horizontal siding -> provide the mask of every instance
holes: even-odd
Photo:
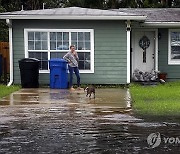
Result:
[[[126,57],[126,55],[116,54],[118,55],[112,54],[113,55],[109,54],[102,54],[96,55],[95,53],[95,59],[99,59],[97,58],[102,59],[111,59],[113,63],[113,59],[125,59]],[[97,50],[96,52],[98,52]]]
[[[158,65],[159,67],[159,71],[163,72],[167,72],[167,77],[169,80],[173,80],[180,79],[180,65],[168,65],[168,29],[164,28],[163,29],[159,29],[159,33],[161,33],[161,39],[159,39],[159,45],[158,43],[159,49],[159,56],[158,54],[159,61]]]
[[[107,67],[112,67],[112,62],[110,63],[102,63],[96,62],[95,66],[96,64],[96,67],[100,66]],[[114,63],[113,61],[113,67],[120,67],[126,64],[124,63]]]
[[[95,46],[96,49],[97,47],[99,51],[114,51],[119,51],[121,54],[121,50],[122,51],[126,50],[126,46],[120,46],[122,47],[116,46],[118,47],[114,46],[113,49],[113,50],[112,49],[112,47],[106,46]],[[95,43],[96,43],[96,42],[95,41]],[[122,43],[121,42],[121,44],[122,44]],[[118,53],[118,52],[117,52],[117,53]]]
[[[126,44],[126,42],[119,42],[117,40],[116,39],[116,38],[111,37],[113,40],[114,38],[114,41],[116,41],[118,42],[114,42],[111,42],[113,43],[109,42],[111,40],[107,41],[108,42],[105,41],[96,41],[95,39],[95,46],[96,48],[100,47],[104,47],[102,46],[106,47],[106,46],[109,48],[104,48],[104,50],[110,50],[113,48],[111,47],[116,47],[117,51],[119,48],[123,48],[122,49],[126,46],[121,46],[121,44]],[[103,38],[102,36],[101,40]]]
[[[123,63],[125,62],[125,64],[127,60],[123,58],[118,58],[120,59],[115,58],[117,59],[113,59],[113,64],[117,63],[121,63],[119,62],[120,60],[122,64]],[[104,59],[96,58],[95,61],[97,63],[104,63]],[[106,63],[112,63],[112,59],[106,59]],[[97,68],[97,65],[96,66]]]
[[[25,57],[24,52],[24,28],[58,29],[94,29],[94,36],[95,50],[94,54],[95,60],[95,69],[94,67],[95,72],[92,74],[81,74],[81,83],[84,84],[126,84],[126,48],[127,50],[126,43],[126,29],[124,21],[69,21],[65,21],[51,20],[51,22],[44,20],[17,20],[13,20],[13,41],[14,63],[14,75],[15,83],[20,83],[20,74],[19,69],[18,60]],[[49,84],[49,76],[48,72],[43,74],[40,74],[39,79],[40,84]],[[75,76],[73,81],[76,81]]]
[[[101,75],[101,74],[95,76],[91,76],[91,78],[88,74],[85,74],[81,75],[81,83],[84,84],[119,84],[119,79],[123,79],[123,76],[121,75],[116,75],[115,79],[114,77],[115,76],[111,74],[103,75],[105,74]],[[47,81],[48,80],[49,82],[49,74],[40,74],[39,78],[41,82],[39,83],[44,84],[48,84]],[[74,79],[76,80],[75,76]],[[105,83],[103,82],[106,81]]]

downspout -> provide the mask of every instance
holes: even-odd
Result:
[[[126,83],[129,84],[130,82],[130,47],[131,41],[130,37],[131,29],[131,24],[130,20],[127,20],[126,23],[127,39],[127,79]]]
[[[8,84],[7,85],[7,86],[11,86],[13,82],[13,54],[12,39],[12,21],[10,19],[6,19],[6,24],[8,25],[9,29],[9,51],[10,65],[10,80]]]

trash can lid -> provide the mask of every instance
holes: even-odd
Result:
[[[39,62],[39,60],[35,58],[24,58],[20,60],[18,61],[20,62]]]
[[[62,62],[67,63],[67,61],[63,59],[59,58],[53,58],[48,61],[53,62]]]

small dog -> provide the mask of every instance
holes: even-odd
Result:
[[[87,98],[88,94],[90,99],[91,97],[92,92],[94,96],[94,100],[95,98],[95,87],[94,86],[90,86],[85,88],[84,87],[84,91],[88,92],[87,93],[86,96]]]

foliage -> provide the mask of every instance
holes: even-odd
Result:
[[[164,84],[166,85],[150,86],[142,86],[135,84],[131,84],[130,89],[131,94],[133,102],[132,105],[135,110],[136,113],[144,115],[168,115],[166,116],[173,115],[179,115],[180,105],[179,101],[180,95],[180,82],[172,82],[168,83]]]
[[[6,21],[0,20],[0,41],[8,42],[9,38],[8,40],[8,28],[5,22]]]
[[[43,8],[43,3],[45,4],[45,8],[50,8],[69,7],[73,6],[90,8],[109,9],[126,8],[139,8],[154,7],[152,8],[159,7],[179,7],[180,5],[180,0],[0,0],[0,10],[1,12],[10,11],[14,11],[21,10],[23,5],[24,10],[28,10],[41,9]]]
[[[75,6],[78,7],[90,8],[103,9],[109,9],[128,8],[146,8],[151,7],[149,8],[164,7],[180,7],[180,0],[0,0],[0,12],[4,12],[17,11],[22,10],[22,5],[24,10],[29,10],[42,9],[43,7],[43,2],[44,4],[44,8],[49,9],[47,8],[52,8],[71,7]],[[6,26],[5,21],[0,21],[0,41],[8,41],[8,27]]]

